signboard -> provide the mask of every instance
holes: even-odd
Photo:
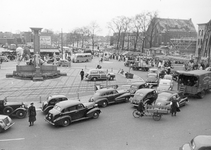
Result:
[[[40,36],[40,45],[51,45],[51,36]]]

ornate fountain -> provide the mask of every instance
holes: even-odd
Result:
[[[13,74],[7,74],[6,77],[8,78],[12,77],[20,79],[29,79],[35,81],[42,81],[46,79],[54,78],[68,75],[65,73],[60,73],[59,69],[58,71],[56,65],[45,64],[47,65],[41,63],[40,50],[40,42],[39,33],[41,32],[42,28],[31,28],[32,31],[34,35],[34,53],[33,57],[31,61],[32,63],[27,64],[23,65],[16,65],[16,71],[13,71]]]

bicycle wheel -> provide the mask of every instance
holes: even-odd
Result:
[[[135,118],[139,118],[140,116],[140,112],[138,110],[134,110],[133,113],[133,117]]]

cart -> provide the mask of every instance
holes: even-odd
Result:
[[[159,121],[161,119],[162,115],[165,115],[170,113],[170,111],[168,107],[157,106],[147,105],[146,107],[145,105],[145,109],[142,114],[138,109],[137,111],[137,109],[132,112],[134,113],[132,113],[135,118],[138,118],[144,116],[150,116],[154,119],[152,120]]]

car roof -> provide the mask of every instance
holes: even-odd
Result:
[[[169,93],[173,95],[174,94],[178,94],[178,92],[176,91],[171,91],[167,90],[169,91],[163,91],[158,94],[165,93]]]
[[[204,147],[208,146],[211,146],[211,135],[199,135],[195,137],[194,140],[195,143],[197,147],[199,147],[206,146]]]
[[[87,72],[96,71],[107,71],[104,69],[91,69]]]
[[[69,100],[67,101],[63,101],[56,104],[58,106],[62,108],[65,108],[73,106],[80,104],[81,104],[81,102],[76,100]]]
[[[65,97],[66,99],[66,96],[64,95],[50,95],[49,98],[58,98]]]
[[[171,82],[171,80],[167,79],[160,79],[160,83],[161,82],[163,81],[164,82]]]
[[[140,82],[135,82],[130,85],[141,85],[147,83],[144,81],[138,81]]]
[[[103,93],[111,91],[114,91],[116,89],[112,88],[102,88],[104,89],[100,89],[95,92],[98,93]]]
[[[186,71],[182,72],[179,72],[180,75],[191,75],[189,76],[193,75],[197,76],[198,75],[202,75],[207,73],[211,73],[210,71],[204,70],[191,70],[193,71],[188,71],[184,72]]]
[[[135,92],[140,92],[140,91],[144,93],[146,93],[156,90],[154,89],[147,88],[143,88],[138,90]]]
[[[148,70],[157,70],[155,71],[159,70],[156,68],[151,68]]]

